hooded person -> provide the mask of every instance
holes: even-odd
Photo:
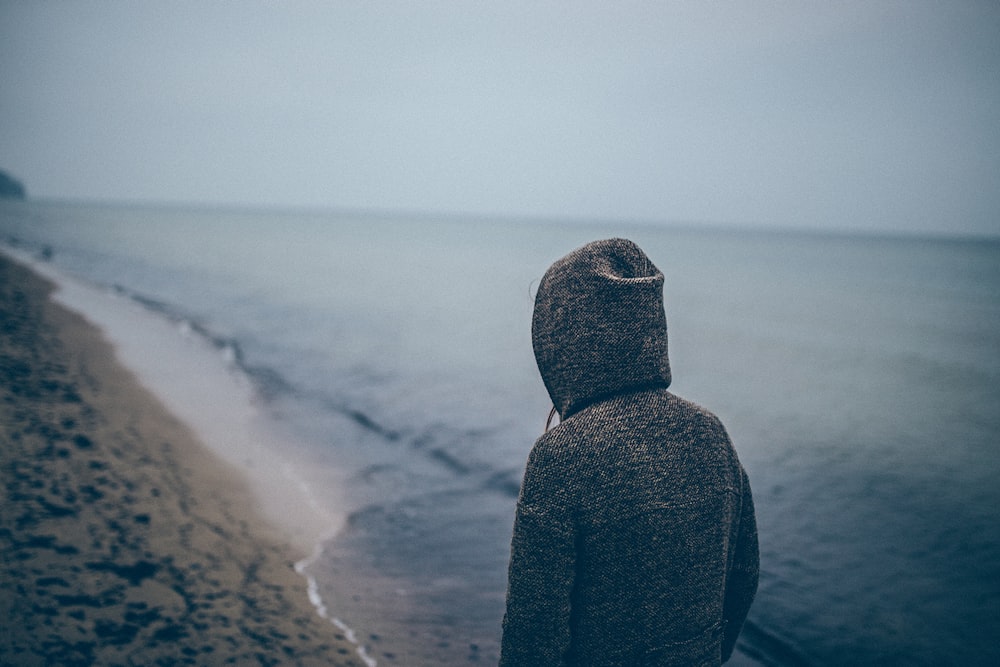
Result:
[[[682,665],[686,667],[719,665],[730,657],[758,586],[758,543],[750,485],[725,429],[715,415],[667,391],[671,380],[663,299],[663,275],[637,245],[625,239],[611,239],[588,244],[554,263],[539,282],[531,331],[538,368],[561,422],[536,440],[528,459],[515,516],[500,661],[501,667]]]

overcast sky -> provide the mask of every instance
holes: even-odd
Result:
[[[379,209],[546,217],[1000,234],[1000,3],[995,0],[752,2],[499,1],[495,2],[63,2],[0,0],[0,168],[21,179],[33,196],[77,199]]]

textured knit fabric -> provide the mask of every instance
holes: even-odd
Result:
[[[620,238],[585,245],[554,264],[541,280],[536,297],[532,339],[540,372],[562,422],[537,440],[529,456],[515,518],[500,665],[506,667],[650,665],[715,666],[729,658],[757,588],[758,565],[756,526],[749,483],[724,427],[713,414],[670,393],[666,327],[662,298],[663,275],[634,243]]]

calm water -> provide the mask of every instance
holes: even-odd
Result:
[[[761,585],[739,651],[768,664],[1000,664],[1000,442],[1000,242],[846,237],[612,226],[425,219],[388,219],[332,214],[223,211],[4,203],[0,208],[0,237],[36,254],[48,248],[57,268],[102,286],[115,286],[160,315],[184,319],[218,343],[258,385],[275,419],[311,445],[306,455],[319,480],[327,468],[355,502],[347,526],[310,568],[328,608],[353,627],[379,665],[495,663],[514,503],[525,457],[550,407],[531,357],[530,327],[533,287],[550,262],[586,241],[619,234],[636,240],[664,272],[675,393],[712,408],[726,423],[750,476],[756,498],[762,555]]]

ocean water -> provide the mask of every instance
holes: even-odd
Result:
[[[348,516],[339,533],[323,542],[306,569],[327,612],[352,629],[367,658],[379,665],[492,664],[497,655],[513,509],[525,458],[550,408],[531,354],[530,321],[534,285],[552,261],[589,240],[625,235],[641,245],[666,276],[665,292],[675,392],[716,412],[727,426],[749,474],[756,501],[761,548],[761,586],[738,648],[740,662],[773,665],[879,664],[1000,665],[1000,265],[1000,241],[820,235],[574,223],[386,217],[342,213],[220,210],[4,202],[0,207],[0,239],[70,275],[126,297],[120,301],[206,339],[227,365],[251,381],[269,419],[306,445],[287,453],[305,462],[315,502],[335,505]]]

